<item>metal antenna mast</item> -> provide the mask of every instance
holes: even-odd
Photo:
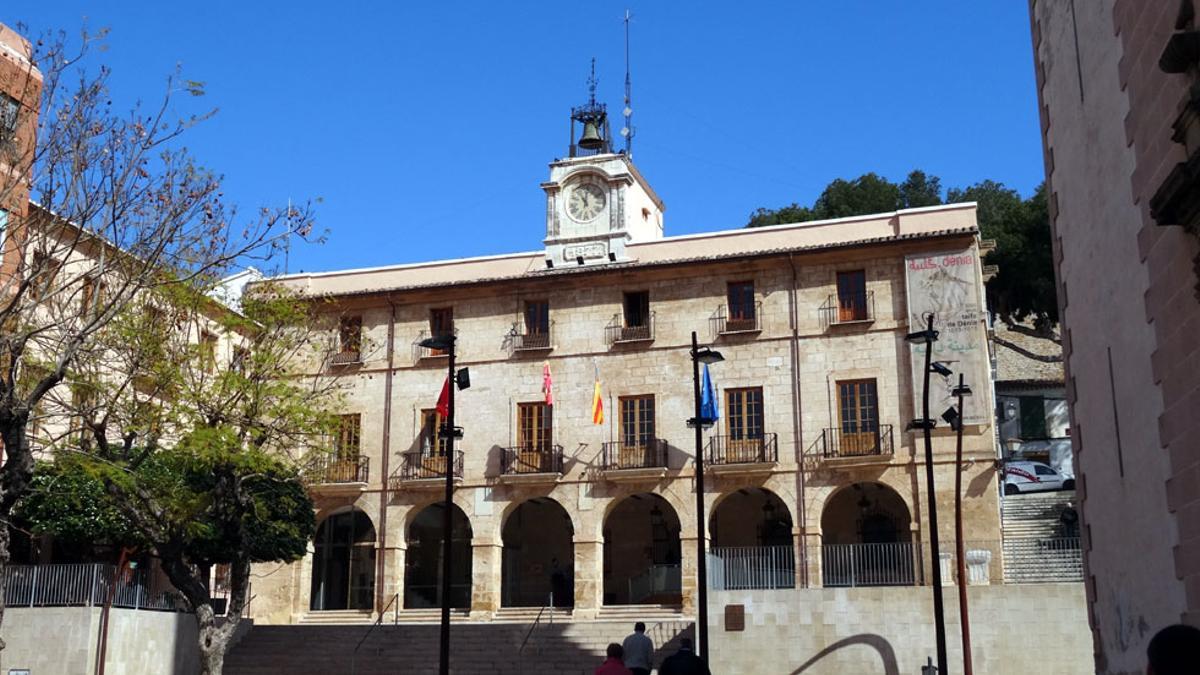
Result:
[[[625,139],[625,151],[627,156],[632,157],[632,141],[635,134],[635,130],[632,124],[631,91],[630,61],[629,54],[629,30],[632,13],[627,9],[624,16],[625,38],[625,64],[626,68],[625,79],[625,90],[623,114],[626,122],[620,133]]]

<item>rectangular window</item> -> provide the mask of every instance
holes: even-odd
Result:
[[[1020,404],[1020,435],[1023,440],[1038,439],[1044,439],[1048,437],[1044,397],[1038,396],[1023,396],[1019,398]]]
[[[439,430],[445,421],[434,409],[426,409],[421,411],[422,422],[420,443],[421,455],[428,457],[437,456],[444,457],[446,453],[447,439],[440,436]]]
[[[339,460],[356,460],[360,453],[361,413],[339,415],[338,422],[336,444],[336,455]]]
[[[84,277],[82,281],[81,302],[81,309],[83,314],[87,314],[103,306],[106,299],[106,285],[95,276],[88,275]]]
[[[339,354],[348,355],[358,355],[361,348],[362,326],[362,316],[346,316],[339,319]]]
[[[625,292],[623,305],[624,313],[624,326],[632,328],[648,326],[650,312],[649,305],[649,292],[645,291]]]
[[[550,450],[553,444],[552,431],[552,407],[547,405],[543,402],[519,403],[518,408],[518,443],[520,452],[545,452]]]
[[[211,373],[215,371],[218,337],[214,334],[206,331],[201,333],[199,349],[202,367],[206,372]]]
[[[726,327],[728,331],[752,330],[757,327],[756,307],[753,281],[729,282],[727,287],[728,307],[728,317]]]
[[[0,93],[0,149],[15,139],[18,122],[18,117],[20,106],[17,100],[6,94]]]
[[[549,316],[549,302],[546,300],[533,300],[525,302],[524,309],[524,313],[525,335],[548,335],[550,323]]]
[[[655,401],[653,395],[623,397],[619,398],[621,443],[623,447],[646,447],[653,444],[655,437]]]
[[[727,426],[731,443],[737,441],[763,439],[764,429],[763,396],[761,387],[746,388],[728,389],[726,393]]]
[[[838,318],[838,322],[864,321],[868,318],[865,274],[864,270],[837,272]]]
[[[838,454],[868,454],[877,450],[878,434],[878,405],[876,381],[872,379],[837,381],[839,421]]]
[[[9,217],[9,212],[4,209],[0,209],[0,252],[2,252],[4,241],[5,243]]]
[[[43,299],[51,290],[62,264],[43,252],[35,252],[31,273],[35,276],[31,282],[31,289],[37,299]]]
[[[235,346],[232,352],[231,369],[239,373],[245,373],[250,364],[251,353],[248,348],[240,346]]]
[[[453,315],[452,308],[434,308],[430,310],[430,331],[432,336],[453,335]],[[445,350],[435,349],[431,349],[430,354],[435,356],[445,354]]]

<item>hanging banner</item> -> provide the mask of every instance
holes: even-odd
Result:
[[[946,252],[907,256],[905,260],[909,329],[912,333],[926,328],[926,315],[934,313],[934,330],[939,331],[939,338],[933,345],[932,361],[944,364],[954,372],[949,379],[935,373],[930,374],[930,416],[935,419],[956,402],[950,391],[957,385],[959,373],[963,374],[974,395],[964,399],[966,424],[986,424],[991,422],[991,412],[986,404],[990,373],[983,307],[979,257],[974,250],[968,249],[960,252]],[[924,344],[916,344],[911,347],[915,416],[920,417],[925,349]]]

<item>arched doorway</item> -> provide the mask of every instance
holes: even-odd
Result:
[[[329,516],[319,526],[316,534],[312,573],[310,610],[372,609],[375,578],[375,529],[369,517],[362,510],[354,509]]]
[[[423,508],[412,520],[407,533],[407,549],[405,559],[404,608],[432,608],[441,606],[443,554],[444,501]],[[468,518],[458,506],[452,504],[450,606],[456,608],[469,608],[471,600],[472,556],[472,531]]]
[[[554,500],[547,498],[533,498],[519,505],[506,519],[502,531],[503,547],[502,570],[502,607],[539,607],[548,603],[552,592],[555,607],[573,606],[573,526],[566,510]]]
[[[673,507],[659,495],[644,493],[624,498],[607,516],[604,527],[603,575],[604,583],[604,605],[651,604],[677,604],[681,603],[680,546],[680,521]]]
[[[793,526],[789,509],[775,493],[762,488],[746,488],[728,496],[717,505],[710,518],[711,553],[713,565],[710,574],[715,588],[744,589],[792,588],[795,584],[795,557],[792,532]]]
[[[835,493],[826,504],[822,513],[822,564],[824,586],[909,585],[914,583],[914,553],[911,541],[911,518],[906,504],[895,490],[881,483],[866,482],[854,484]]]

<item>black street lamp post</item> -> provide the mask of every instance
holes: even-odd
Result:
[[[690,353],[693,365],[694,417],[688,420],[688,425],[695,429],[695,478],[697,533],[697,574],[698,596],[697,635],[699,655],[706,663],[708,659],[707,581],[706,538],[706,524],[704,514],[704,460],[702,446],[703,440],[702,433],[704,428],[712,426],[714,419],[703,416],[699,367],[700,363],[709,364],[720,362],[724,360],[721,354],[708,347],[702,349],[698,347],[697,334],[694,330],[691,335],[692,345]]]
[[[965,384],[964,377],[960,372],[958,384],[951,392],[957,401],[957,406],[947,409],[942,416],[956,432],[955,489],[955,518],[956,538],[957,578],[964,675],[973,675],[968,602],[966,587],[963,526],[962,513],[962,467],[963,431],[965,414],[963,398],[972,394],[970,387]]]
[[[446,352],[448,357],[447,392],[447,412],[445,424],[438,431],[438,435],[446,440],[444,459],[445,469],[444,513],[443,518],[443,557],[441,589],[441,610],[439,664],[439,675],[449,675],[451,580],[452,534],[452,498],[454,487],[454,440],[461,432],[455,426],[455,391],[457,386],[455,370],[455,335],[444,334],[421,340],[420,346]]]
[[[909,429],[922,429],[924,438],[925,464],[927,487],[927,499],[929,515],[929,535],[931,548],[933,593],[938,673],[943,675],[947,673],[947,656],[938,530],[931,432],[936,423],[930,416],[930,373],[935,372],[945,375],[951,372],[942,364],[932,362],[932,346],[938,337],[938,331],[933,329],[934,313],[924,315],[927,324],[924,330],[908,334],[905,339],[912,344],[925,344],[925,353],[923,378],[922,417],[910,422]]]

